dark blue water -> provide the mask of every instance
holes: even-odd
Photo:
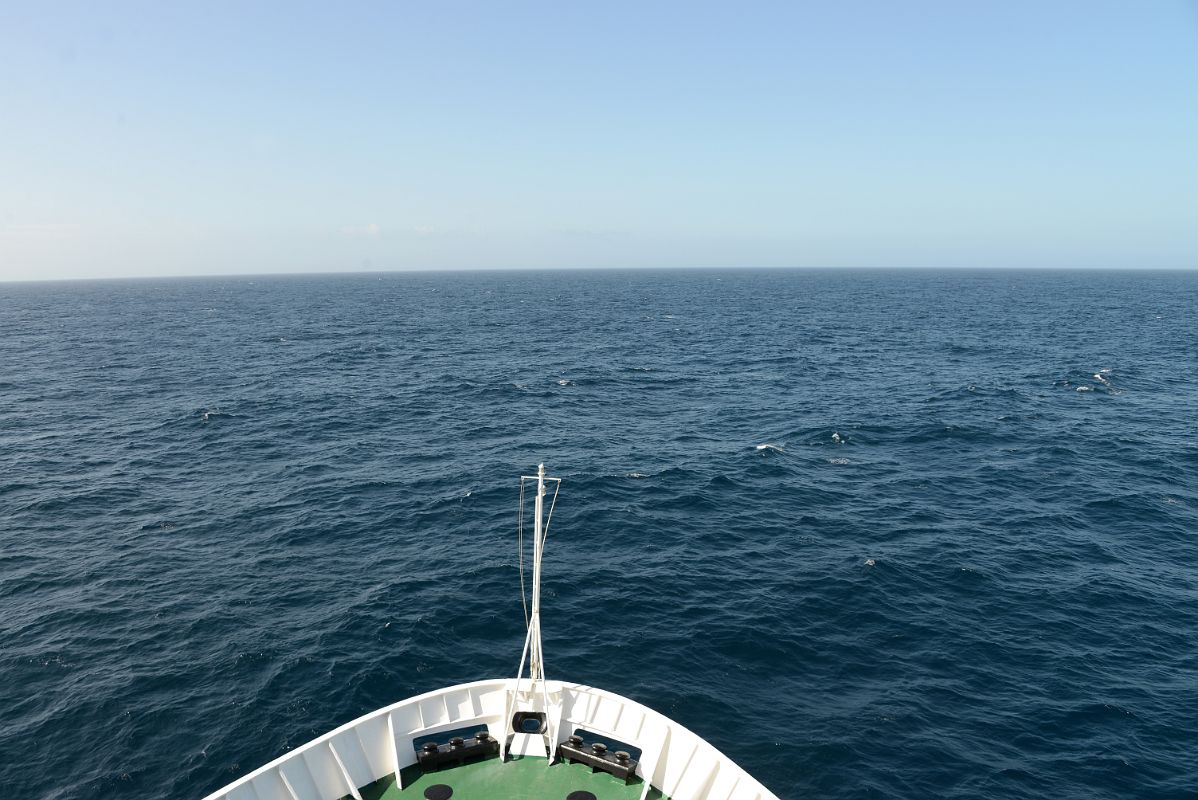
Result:
[[[545,646],[549,676],[603,686],[651,705],[708,738],[783,798],[1182,798],[1198,793],[1198,273],[732,272],[431,274],[0,285],[0,787],[18,798],[197,798],[332,727],[393,701],[447,684],[515,673],[523,637],[514,538],[518,477],[543,460],[564,481],[546,561]]]

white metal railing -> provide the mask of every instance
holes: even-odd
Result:
[[[457,685],[410,698],[362,716],[286,754],[208,796],[204,800],[334,800],[350,795],[360,800],[359,788],[417,762],[413,741],[417,737],[472,725],[487,726],[493,736],[505,736],[508,694],[516,689],[516,679],[495,679]],[[642,749],[638,773],[645,782],[643,799],[652,785],[674,800],[777,800],[776,796],[702,738],[656,711],[616,694],[577,684],[546,680],[546,691],[561,702],[562,720],[558,735],[562,741],[577,727],[622,741]]]

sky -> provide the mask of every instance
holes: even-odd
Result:
[[[79,2],[0,0],[0,280],[245,273],[507,268],[773,267],[1198,268],[1198,1],[980,2],[478,2]]]

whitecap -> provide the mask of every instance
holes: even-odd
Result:
[[[648,477],[646,474],[637,472],[628,472],[625,477],[634,478],[643,478]]]
[[[775,452],[783,452],[783,447],[780,445],[769,443],[757,444],[755,448],[758,451],[765,451],[767,450]]]
[[[876,560],[872,558],[865,559],[864,565],[870,567],[876,566]]]
[[[574,381],[567,379],[560,379],[556,382],[561,386],[569,386],[574,385]]]
[[[833,432],[831,436],[833,442],[839,444],[843,444],[844,440],[838,432]]]
[[[842,465],[851,463],[850,459],[841,457],[842,458],[833,458],[828,460],[828,463],[835,465]]]
[[[1079,386],[1075,388],[1077,392],[1088,392],[1093,391],[1093,386]]]

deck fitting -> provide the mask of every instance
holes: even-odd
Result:
[[[593,770],[607,772],[629,784],[635,775],[638,762],[631,759],[627,752],[621,750],[611,755],[607,751],[607,745],[601,742],[594,742],[587,751],[581,736],[573,735],[558,746],[557,757],[567,763],[580,763],[592,767]]]
[[[442,745],[435,742],[426,742],[418,754],[418,763],[423,772],[435,771],[445,764],[461,764],[473,759],[484,757],[499,753],[499,743],[491,737],[488,731],[479,731],[470,741],[459,737],[452,737],[448,744]]]

